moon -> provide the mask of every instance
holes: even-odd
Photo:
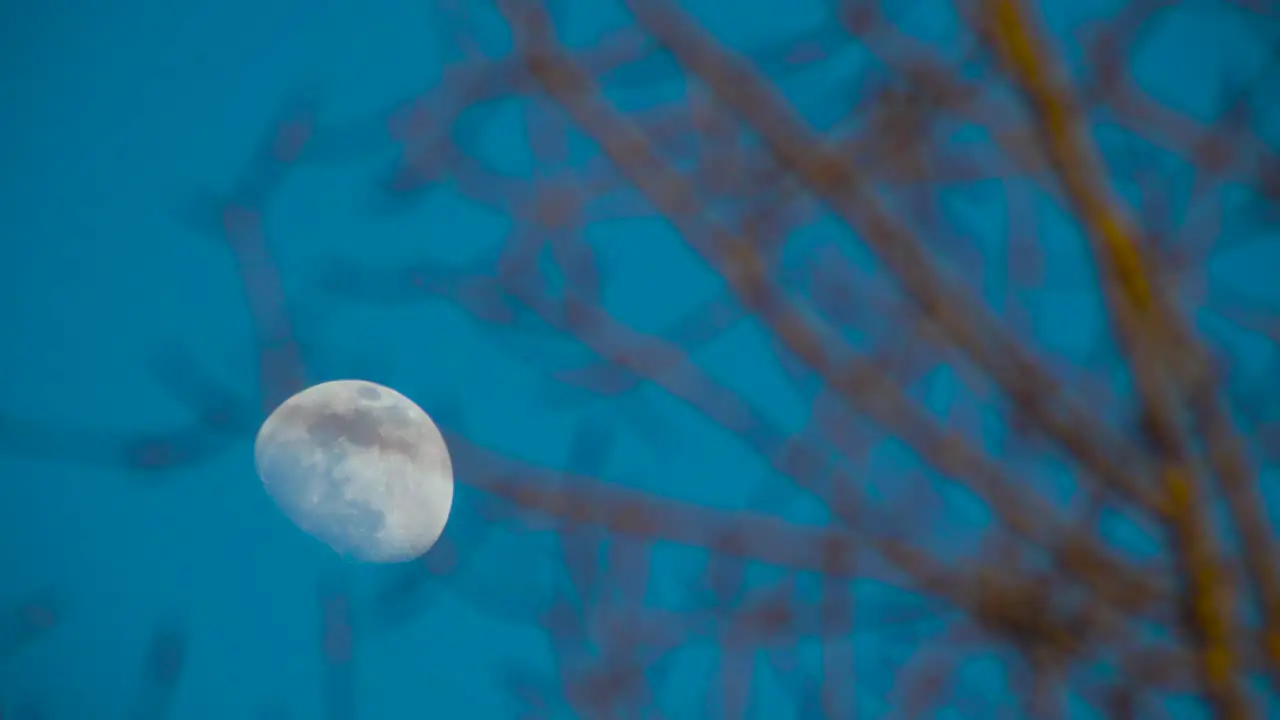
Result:
[[[451,460],[442,434],[426,412],[396,390],[362,380],[340,380],[314,385],[292,396],[272,412],[258,431],[254,449],[255,467],[267,493],[298,528],[327,544],[342,556],[366,562],[391,563],[414,559],[431,548],[443,532],[451,510],[454,490]]]

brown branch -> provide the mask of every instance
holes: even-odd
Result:
[[[719,269],[745,305],[757,313],[792,351],[843,395],[857,409],[910,442],[930,462],[945,473],[962,480],[989,503],[1008,528],[1022,536],[1036,540],[1068,567],[1078,557],[1063,550],[1052,510],[1028,494],[999,467],[969,447],[962,439],[935,426],[874,364],[844,351],[838,364],[822,345],[832,341],[819,335],[764,279],[749,238],[728,236],[697,213],[686,181],[660,161],[641,132],[622,119],[600,99],[588,78],[570,61],[554,51],[549,27],[534,9],[503,3],[515,27],[526,33],[524,40],[532,74],[603,148],[706,260]],[[1119,599],[1115,585],[1095,577],[1089,581],[1102,597]],[[1104,558],[1108,553],[1098,548],[1094,554]]]
[[[1045,371],[991,319],[983,307],[946,282],[928,259],[923,248],[864,185],[858,173],[841,158],[834,155],[781,104],[760,79],[662,0],[628,3],[642,25],[670,49],[684,65],[754,129],[782,162],[849,227],[857,229],[919,306],[960,350],[994,379],[1039,428],[1066,448],[1071,458],[1140,507],[1160,514],[1164,504],[1133,472],[1146,466],[1145,459],[1133,448],[1115,438],[1082,409],[1074,405]]]

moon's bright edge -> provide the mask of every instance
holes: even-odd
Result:
[[[451,460],[441,432],[425,412],[405,396],[389,388],[363,380],[342,380],[319,384],[299,392],[276,409],[263,424],[254,443],[255,466],[265,488],[283,512],[302,530],[326,543],[341,555],[369,562],[401,562],[415,558],[430,549],[442,534],[451,510],[454,490]]]

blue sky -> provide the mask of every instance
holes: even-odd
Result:
[[[11,339],[0,359],[2,412],[60,428],[95,427],[118,432],[153,432],[191,422],[190,411],[157,380],[154,359],[181,347],[243,398],[259,394],[252,326],[231,253],[215,236],[182,220],[183,202],[233,185],[287,97],[318,87],[324,128],[361,120],[436,81],[442,55],[427,2],[404,0],[60,1],[0,4],[0,126],[0,311]],[[153,475],[108,462],[0,456],[0,599],[17,599],[56,587],[61,621],[51,633],[0,661],[0,702],[39,708],[48,719],[118,717],[136,700],[148,637],[158,623],[190,627],[186,672],[171,712],[175,720],[246,717],[268,702],[289,708],[295,718],[323,717],[316,580],[335,570],[347,574],[359,609],[395,571],[344,564],[288,523],[260,489],[246,436],[206,461]],[[305,166],[273,198],[264,226],[314,382],[357,375],[398,388],[434,415],[451,409],[475,441],[553,467],[562,462],[581,423],[615,426],[619,433],[601,471],[610,479],[672,497],[730,509],[744,506],[777,479],[738,443],[651,387],[611,404],[550,391],[546,376],[512,353],[519,340],[478,324],[446,302],[359,303],[324,295],[315,282],[337,257],[393,269],[415,261],[462,262],[487,257],[502,241],[511,220],[442,191],[404,209],[382,209],[375,191],[393,156],[381,151]],[[547,667],[548,645],[513,598],[545,594],[558,579],[545,532],[480,532],[465,488],[456,529],[467,570],[453,587],[433,586],[412,621],[382,632],[359,617],[358,690],[362,718],[507,718],[511,710],[496,684],[509,666]],[[628,220],[590,228],[608,271],[605,298],[612,312],[646,330],[660,328],[717,291],[716,281],[658,220]],[[1194,13],[1168,27],[1137,64],[1144,85],[1172,102],[1203,112],[1218,70],[1248,71],[1262,56],[1229,20]],[[1096,305],[1072,278],[1087,276],[1074,232],[1046,211],[1038,222],[1056,256],[1037,320],[1046,344],[1069,356],[1099,323]],[[745,330],[718,341],[698,358],[727,385],[754,399],[784,426],[801,422],[806,409],[790,390],[758,337]],[[701,0],[686,5],[728,43],[746,47],[805,29],[822,16],[817,1]],[[487,158],[515,173],[525,167],[517,114],[499,107],[479,140]],[[607,2],[561,2],[569,41],[583,44],[621,16]],[[1269,293],[1266,265],[1275,248],[1222,258],[1219,274],[1244,288]],[[948,43],[948,17],[939,2],[891,13],[906,29],[931,42]],[[1108,10],[1106,3],[1071,1],[1043,7],[1055,29]],[[997,236],[996,206],[977,197],[966,202],[975,226]],[[699,671],[670,688],[675,708],[696,708]],[[758,717],[783,718],[791,712],[782,693],[765,689]],[[799,522],[823,522],[823,511],[797,499],[780,512]],[[793,91],[812,100],[823,78],[799,78]],[[655,581],[654,593],[681,593],[680,575]],[[886,474],[903,467],[891,449],[880,462]],[[1244,346],[1261,367],[1262,347]],[[696,651],[679,661],[700,667]]]

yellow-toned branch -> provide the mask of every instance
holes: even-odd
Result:
[[[1205,372],[1203,363],[1177,356],[1203,357],[1153,281],[1133,231],[1110,187],[1095,148],[1087,138],[1084,120],[1057,60],[1053,58],[1031,15],[1019,0],[988,0],[985,4],[987,29],[1007,66],[1035,112],[1044,148],[1095,252],[1116,331],[1129,356],[1131,370],[1153,432],[1164,456],[1163,484],[1168,503],[1168,522],[1185,576],[1185,601],[1192,632],[1199,644],[1201,675],[1207,694],[1223,717],[1245,717],[1249,709],[1236,673],[1238,664],[1232,645],[1231,608],[1217,569],[1216,545],[1192,465],[1188,443],[1182,430],[1183,391],[1204,399],[1203,378],[1187,381]],[[1243,482],[1238,467],[1219,459],[1218,467],[1227,469],[1236,483]],[[1270,615],[1269,587],[1260,586],[1264,609]],[[1235,517],[1238,526],[1256,526],[1249,517]],[[1218,443],[1229,442],[1218,425]],[[1275,618],[1267,621],[1269,636],[1275,629]]]

